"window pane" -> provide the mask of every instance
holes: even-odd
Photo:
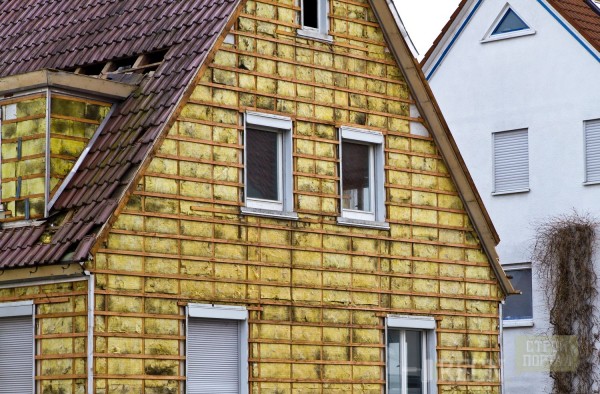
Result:
[[[523,294],[519,295],[512,295],[507,298],[503,310],[504,320],[528,319],[532,319],[532,272],[530,267],[526,269],[516,270],[511,270],[507,271],[507,275],[512,276],[511,282],[514,288],[523,292]]]
[[[525,23],[513,10],[509,9],[501,21],[491,35],[495,35],[528,29],[528,27]]]
[[[401,376],[401,361],[400,354],[401,356],[400,341],[400,331],[388,329],[387,348],[388,378],[388,394],[402,394],[401,387],[402,383]]]
[[[319,0],[303,0],[303,26],[309,27],[317,29],[319,28],[318,19],[318,6]]]
[[[407,364],[407,376],[408,394],[424,394],[423,379],[423,356],[422,351],[423,347],[422,340],[423,334],[419,331],[406,331]]]
[[[371,157],[370,153],[371,147],[367,145],[358,144],[347,142],[343,142],[342,147],[343,165],[342,163],[343,173],[343,208],[346,209],[364,211],[371,211],[371,186],[370,173]]]
[[[280,180],[279,169],[279,159],[278,155],[279,147],[279,133],[251,129],[247,129],[246,145],[247,173],[247,197],[268,200],[279,200],[279,184]]]

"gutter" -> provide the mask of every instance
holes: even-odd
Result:
[[[94,341],[95,319],[94,313],[95,307],[95,276],[89,271],[85,270],[84,273],[88,278],[88,296],[87,319],[87,393],[94,393]]]

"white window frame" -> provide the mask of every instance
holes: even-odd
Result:
[[[289,219],[296,219],[297,215],[293,211],[293,179],[292,132],[293,124],[291,118],[277,115],[248,111],[245,114],[244,127],[244,147],[247,147],[247,130],[252,129],[276,133],[278,136],[278,176],[279,180],[278,191],[278,200],[267,200],[247,197],[247,188],[244,194],[245,205],[242,209],[242,213],[263,216],[285,217]],[[247,150],[244,148],[244,183],[247,187],[248,183],[247,168]]]
[[[505,320],[504,315],[504,311],[502,311],[502,325],[504,328],[523,327],[533,327],[534,325],[533,315],[535,311],[533,307],[533,293],[532,296],[531,304],[532,308],[532,319],[517,319]],[[531,263],[518,263],[514,264],[507,264],[503,266],[505,273],[509,274],[510,271],[523,270],[527,269],[531,271],[532,287],[532,293],[533,291],[533,272]],[[505,304],[503,301],[502,306],[503,310]]]
[[[584,144],[583,148],[584,158],[584,181],[583,185],[586,186],[596,185],[600,184],[600,179],[596,180],[590,180],[589,177],[588,168],[589,164],[588,159],[588,129],[587,125],[590,123],[600,123],[600,119],[591,119],[583,121],[583,140]]]
[[[386,218],[385,201],[384,137],[382,133],[374,131],[354,128],[355,127],[342,126],[339,133],[340,179],[340,203],[341,217],[337,219],[339,224],[358,225],[356,226],[370,227],[389,228],[389,224],[385,223]],[[344,141],[367,145],[371,148],[369,149],[370,173],[370,191],[371,211],[362,211],[346,209],[343,208],[343,168],[344,162],[342,145]]]
[[[512,194],[527,193],[531,191],[531,167],[530,134],[528,128],[521,128],[519,129],[506,130],[493,132],[492,133],[492,188],[493,186],[492,196],[499,196],[503,195]],[[503,133],[516,132],[519,131],[525,131],[527,135],[527,160],[528,182],[527,187],[519,189],[503,190],[498,191],[496,187],[496,143],[495,139],[497,134],[498,135]]]
[[[304,17],[303,0],[299,0],[300,14],[300,21],[301,29],[298,29],[297,34],[303,37],[330,42],[333,42],[333,37],[328,34],[329,30],[329,19],[328,15],[329,11],[329,0],[318,0],[318,19],[319,27],[317,28],[309,27],[304,25]]]
[[[386,387],[386,393],[389,392],[389,361],[387,353],[388,347],[388,329],[400,330],[404,336],[406,330],[417,331],[422,331],[424,339],[422,353],[425,357],[423,361],[423,375],[427,380],[423,382],[426,394],[437,394],[437,352],[436,348],[437,344],[436,329],[436,320],[432,317],[422,316],[389,315],[386,317],[385,332],[385,339],[386,369],[385,373]],[[404,359],[403,365],[406,366],[406,354],[404,351],[402,355]]]
[[[189,359],[187,342],[189,338],[189,334],[188,330],[190,318],[220,319],[227,320],[239,321],[240,367],[240,383],[239,394],[248,394],[248,359],[249,355],[248,342],[248,310],[242,306],[217,305],[211,304],[199,304],[189,303],[186,308],[186,359]],[[189,393],[189,385],[187,384],[188,370],[188,364],[186,361],[186,393]]]
[[[36,334],[35,329],[36,325],[35,318],[35,306],[32,300],[28,300],[26,301],[0,303],[0,319],[4,318],[24,316],[31,316],[32,325],[31,326],[33,342],[31,358],[32,372],[32,385],[34,392],[37,391],[35,377],[36,371],[35,354],[36,350],[35,335]]]
[[[491,42],[513,38],[536,34],[536,30],[532,29],[530,24],[508,3],[506,3],[494,21],[492,25],[481,40],[481,43]],[[528,27],[528,29],[521,30],[510,32],[500,34],[492,35],[494,31],[498,26],[510,8]]]

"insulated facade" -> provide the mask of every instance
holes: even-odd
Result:
[[[423,81],[417,83],[404,56],[416,64],[407,46],[399,55],[400,25],[382,29],[378,21],[389,6],[382,1],[195,1],[163,2],[150,5],[141,2],[97,3],[93,18],[138,18],[109,31],[118,39],[99,32],[92,37],[115,53],[115,61],[101,57],[110,50],[90,50],[87,41],[74,43],[84,60],[63,65],[64,55],[46,63],[79,72],[114,69],[114,65],[159,49],[165,54],[110,111],[102,99],[51,103],[53,130],[62,130],[48,152],[56,160],[56,180],[65,175],[77,151],[84,157],[65,184],[52,183],[55,199],[48,218],[27,224],[18,218],[0,230],[0,309],[14,302],[32,302],[34,386],[39,393],[321,393],[496,393],[500,391],[499,303],[511,289],[493,257],[494,232],[464,172],[440,119],[432,126],[431,101],[414,99],[429,94]],[[317,6],[319,32],[301,25],[302,4]],[[172,11],[158,24],[142,10],[153,6],[158,16],[168,5]],[[105,26],[82,18],[80,32]],[[135,75],[108,76],[128,80]]]
[[[246,2],[232,32],[234,44],[223,44],[205,71],[109,233],[106,243],[98,250],[93,268],[98,280],[97,301],[104,314],[97,327],[103,336],[96,339],[96,388],[104,393],[126,384],[134,393],[162,385],[183,393],[186,337],[185,303],[243,305],[249,310],[248,382],[250,392],[380,393],[385,387],[385,317],[389,314],[429,315],[437,319],[437,350],[433,367],[437,369],[439,392],[497,392],[499,388],[498,303],[502,296],[455,187],[432,138],[411,134],[411,122],[423,121],[410,115],[412,96],[393,57],[388,53],[381,31],[368,3],[331,2],[332,43],[296,38],[298,7],[284,3]],[[288,117],[293,120],[293,209],[299,220],[240,214],[244,206],[244,115],[249,111]],[[340,129],[343,125],[378,132],[384,136],[385,221],[390,229],[338,225],[341,210],[340,179]],[[107,339],[113,331],[133,336],[115,354]]]

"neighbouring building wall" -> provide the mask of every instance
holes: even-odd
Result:
[[[410,133],[410,113],[411,95],[392,56],[386,50],[383,35],[366,1],[331,1],[333,45],[296,37],[298,7],[283,1],[277,4],[248,1],[232,32],[236,44],[223,44],[202,77],[110,231],[90,268],[96,275],[95,387],[97,393],[150,393],[183,392],[185,377],[185,307],[186,302],[243,305],[249,309],[249,382],[253,393],[292,392],[380,393],[385,385],[384,318],[388,313],[436,316],[439,392],[499,393],[498,303],[503,296],[433,139]],[[298,221],[241,215],[243,180],[243,116],[246,110],[284,115],[293,118],[294,207],[300,216]],[[339,226],[339,150],[338,127],[344,125],[379,131],[385,134],[387,231]]]
[[[530,262],[536,226],[553,216],[578,212],[600,217],[598,206],[600,186],[584,186],[584,120],[600,119],[600,112],[596,100],[600,85],[600,79],[592,77],[598,73],[599,63],[538,2],[523,0],[510,1],[511,6],[536,33],[532,35],[486,43],[480,42],[507,1],[484,1],[431,79],[430,83],[501,238],[498,250],[502,264]],[[504,329],[505,383],[506,393],[546,393],[550,391],[551,381],[547,372],[527,372],[522,369],[522,340],[524,336],[548,333],[548,321],[544,297],[534,265],[533,278],[533,327]],[[530,192],[493,196],[492,132],[528,128],[529,148],[529,172]]]
[[[35,392],[42,394],[53,394],[86,393],[87,383],[87,348],[88,282],[86,277],[80,281],[38,285],[29,285],[24,284],[20,287],[0,288],[0,306],[4,303],[23,301],[34,301],[34,325],[35,355],[31,355],[34,364]]]

